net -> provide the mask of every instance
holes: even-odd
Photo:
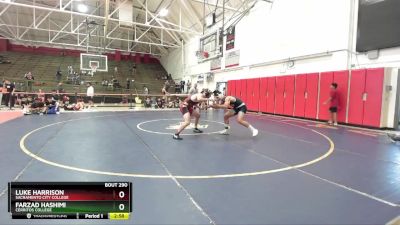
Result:
[[[91,72],[93,73],[97,71],[98,66],[99,62],[97,61],[90,61]]]

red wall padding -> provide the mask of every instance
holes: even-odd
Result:
[[[260,98],[259,104],[259,108],[261,112],[267,112],[267,108],[268,90],[268,78],[261,78],[260,81],[259,100]]]
[[[297,75],[295,79],[296,88],[295,93],[295,105],[294,116],[299,117],[304,117],[305,113],[306,98],[305,98],[307,87],[307,75],[305,74],[300,74],[302,75]]]
[[[286,76],[285,79],[285,89],[284,94],[285,92],[284,107],[284,111],[283,113],[284,115],[293,116],[294,105],[294,101],[295,83],[295,76],[293,75],[289,76]]]
[[[0,52],[7,51],[8,49],[8,40],[6,39],[0,39]]]
[[[115,61],[121,61],[121,52],[119,51],[115,51]]]
[[[283,114],[284,112],[284,101],[285,81],[285,77],[283,76],[279,76],[281,77],[276,77],[276,81],[275,98],[275,114]]]
[[[234,96],[240,98],[241,96],[241,82],[242,81],[238,80],[233,81],[235,82],[235,92]]]
[[[345,70],[346,71],[335,71],[334,74],[334,82],[338,84],[337,92],[339,99],[339,105],[337,114],[337,118],[338,122],[346,122],[346,109],[347,105],[348,87],[349,75],[349,71]]]
[[[333,81],[333,72],[324,72],[320,74],[320,83],[319,102],[319,108],[318,119],[323,120],[328,120],[329,118],[329,103],[325,104],[323,104],[325,101],[329,99],[330,95],[330,88],[331,84]]]
[[[136,64],[140,64],[141,62],[141,55],[139,53],[135,53],[135,62]]]
[[[366,70],[364,69],[360,69],[362,70],[353,70],[351,75],[350,84],[349,106],[348,113],[348,123],[361,125],[363,122],[363,115],[364,107],[363,96],[365,89]]]
[[[270,113],[274,113],[275,111],[275,106],[276,98],[275,100],[276,84],[276,77],[269,77],[268,80],[267,105],[267,112]]]
[[[367,69],[366,73],[365,92],[367,94],[366,99],[364,103],[364,107],[363,124],[365,126],[379,127],[380,125],[381,112],[382,102],[383,84],[384,80],[384,68],[378,68],[376,69]]]
[[[378,127],[380,126],[384,77],[384,68],[378,68],[376,69],[369,69],[353,70],[351,76],[348,70],[340,71],[292,75],[236,80],[228,81],[228,94],[236,96],[244,101],[250,111],[256,111],[308,118],[313,119],[328,120],[330,103],[326,101],[330,98],[331,84],[334,82],[338,84],[339,103],[338,112],[338,122],[346,122],[346,110],[348,110],[348,123],[367,126]]]
[[[36,47],[28,46],[13,44],[9,43],[8,40],[4,39],[0,39],[0,53],[3,49],[3,51],[10,51],[28,53],[38,54],[51,55],[62,56],[60,55],[79,57],[81,52],[81,51],[77,50],[67,49],[54,48],[44,47]],[[139,61],[136,63],[140,63],[142,60],[142,56],[139,55],[141,54],[137,54],[139,58],[133,57],[130,55],[122,55],[120,51],[116,51],[115,54],[111,53],[107,53],[106,56],[107,54],[109,60],[118,60],[118,58],[117,54],[120,54],[121,60],[125,60],[127,61],[135,59],[135,61]],[[159,59],[151,57],[148,55],[146,61],[148,63],[159,63]],[[4,43],[5,40],[6,46],[2,46]],[[144,56],[143,57],[143,61],[145,61]]]
[[[318,96],[318,91],[319,73],[313,73],[311,74],[307,74],[307,91],[306,89],[307,95],[305,107],[305,113],[304,115],[306,118],[315,119],[317,118],[317,114]]]
[[[246,85],[246,99],[245,103],[247,106],[248,110],[254,110],[253,93],[254,86],[253,79],[245,79]]]
[[[247,81],[246,79],[242,79],[241,81],[240,79],[240,92],[241,96],[240,94],[240,99],[245,102],[247,102],[247,94],[246,89]]]

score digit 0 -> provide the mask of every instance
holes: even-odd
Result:
[[[122,191],[119,192],[119,196],[122,200],[125,196],[125,193]]]

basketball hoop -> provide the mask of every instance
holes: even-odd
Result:
[[[91,72],[93,73],[97,71],[97,65],[91,65]]]
[[[209,58],[209,53],[205,51],[196,51],[196,57],[197,57],[199,62],[200,62],[208,58]]]
[[[99,63],[96,61],[91,61],[90,64],[91,72],[93,73],[97,71],[98,65]]]

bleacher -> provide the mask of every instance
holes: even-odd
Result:
[[[72,66],[74,70],[79,73],[80,61],[80,57],[66,56],[42,55],[38,54],[14,52],[2,52],[0,55],[12,63],[4,63],[0,64],[0,79],[8,79],[17,83],[17,89],[21,91],[27,90],[27,83],[23,76],[30,71],[34,76],[35,80],[32,86],[32,92],[41,89],[46,92],[57,88],[56,72],[60,68],[62,75],[62,87],[67,92],[86,92],[86,82],[91,82],[97,92],[108,93],[125,93],[142,94],[144,85],[147,86],[151,94],[160,94],[165,80],[157,80],[157,76],[162,76],[167,74],[162,65],[157,63],[149,64],[136,64],[135,75],[132,69],[135,61],[118,61],[108,60],[108,72],[96,72],[94,76],[82,76],[82,84],[77,84],[67,80],[68,70],[68,66]],[[113,75],[118,81],[122,88],[112,88],[106,86],[102,86],[103,79],[111,81]],[[126,87],[126,79],[135,80],[130,86],[129,91]],[[113,72],[116,66],[118,69],[118,73]],[[169,91],[174,93],[173,86]]]

